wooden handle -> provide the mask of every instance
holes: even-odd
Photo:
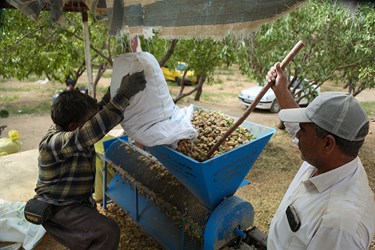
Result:
[[[271,86],[272,86],[273,82],[271,81],[272,82],[267,82],[267,84],[263,87],[249,107],[247,109],[241,118],[238,119],[230,128],[208,152],[205,158],[205,160],[209,159],[211,156],[217,149],[234,130],[243,123],[243,122],[250,114],[255,108],[261,99]],[[282,61],[280,66],[283,70],[290,63],[297,54],[304,46],[304,45],[303,41],[299,41]]]
[[[280,67],[284,70],[289,63],[289,62],[293,60],[294,58],[298,53],[304,46],[304,45],[303,41],[300,41],[295,44],[295,45],[285,58],[282,61]]]

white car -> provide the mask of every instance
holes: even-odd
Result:
[[[280,111],[280,107],[276,99],[276,97],[272,89],[269,89],[265,94],[260,101],[256,106],[257,109],[261,109],[268,110],[272,113],[276,113]],[[238,97],[240,102],[248,107],[254,100],[263,87],[264,86],[259,86],[261,85],[243,89]],[[296,97],[294,98],[298,101],[299,97],[304,93],[309,93],[307,92],[313,91],[314,96],[317,96],[320,92],[320,88],[315,85],[311,84],[306,80],[304,80],[297,89],[295,93],[297,93],[299,89],[303,88],[308,83],[310,87],[305,90]],[[299,105],[303,106],[309,104],[309,100],[304,97],[299,101]]]

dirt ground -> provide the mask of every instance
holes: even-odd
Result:
[[[267,232],[272,216],[296,171],[301,163],[297,147],[290,141],[288,135],[283,131],[277,130],[246,178],[250,180],[251,184],[238,190],[236,195],[252,203],[255,210],[255,225],[260,228],[263,232]],[[215,94],[206,101],[194,102],[190,97],[179,105],[183,106],[191,103],[197,106],[203,107],[222,112],[235,117],[240,117],[245,112],[245,108],[238,102],[237,97],[241,89],[255,85],[255,83],[247,81],[246,77],[235,72],[234,76],[227,76],[223,74],[217,77],[219,84],[204,87],[204,92]],[[23,151],[37,148],[39,141],[52,123],[49,114],[38,115],[20,114],[11,114],[8,118],[0,118],[0,124],[7,125],[6,129],[0,137],[4,137],[9,129],[15,129],[19,131]],[[121,249],[155,249],[159,248],[158,244],[133,223],[129,216],[116,209],[107,212],[108,216],[115,218],[119,222],[122,231],[121,240]],[[16,89],[23,102],[35,103],[39,100],[51,98],[51,88],[63,88],[63,85],[48,83],[9,81],[0,83],[0,87],[11,87]],[[373,153],[375,146],[375,114],[371,114],[371,131],[360,154],[362,161],[366,168],[371,187],[375,191],[375,157]],[[266,111],[256,110],[246,119],[253,122],[276,128],[278,121],[277,115]],[[47,233],[36,250],[53,249],[66,249],[54,241]],[[375,90],[368,90],[358,96],[359,101],[375,101]],[[100,84],[108,87],[109,79],[103,79]],[[175,93],[179,87],[170,87],[171,93]],[[370,249],[375,250],[375,245]],[[29,89],[23,92],[22,89]]]

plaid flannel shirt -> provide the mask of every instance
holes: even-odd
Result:
[[[126,98],[117,95],[107,104],[93,117],[82,126],[74,131],[63,131],[58,125],[52,125],[39,144],[39,156],[38,160],[39,170],[39,176],[35,191],[36,191],[38,198],[55,205],[64,205],[84,201],[89,199],[94,191],[95,171],[95,153],[94,144],[102,138],[123,119],[123,115],[125,107],[128,101]]]

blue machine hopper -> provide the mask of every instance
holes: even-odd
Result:
[[[203,241],[197,240],[186,235],[183,222],[179,225],[166,216],[163,210],[153,204],[153,199],[139,193],[137,188],[132,187],[121,175],[117,174],[105,190],[106,195],[116,202],[122,209],[126,210],[139,225],[152,236],[164,247],[168,249],[218,249],[237,236],[243,237],[243,231],[252,225],[254,216],[252,204],[233,195],[240,186],[249,183],[244,179],[275,131],[275,129],[254,123],[246,121],[241,125],[257,138],[256,139],[203,162],[199,162],[167,146],[148,147],[147,151],[157,158],[172,175],[196,198],[195,202],[201,204],[208,212],[208,218],[202,232]],[[123,146],[129,144],[126,138],[117,138],[110,141],[105,142],[105,157],[107,163],[126,169],[126,167],[136,170],[133,165],[142,164],[137,162],[138,155],[142,150]],[[147,177],[141,182],[147,182]]]
[[[186,156],[170,147],[164,146],[150,147],[146,149],[153,155],[184,185],[209,209],[214,209],[224,198],[233,195],[240,186],[249,171],[261,153],[275,131],[275,129],[250,122],[245,121],[242,125],[256,137],[256,139],[235,148],[227,152],[207,160],[203,162],[199,162],[191,158]]]

